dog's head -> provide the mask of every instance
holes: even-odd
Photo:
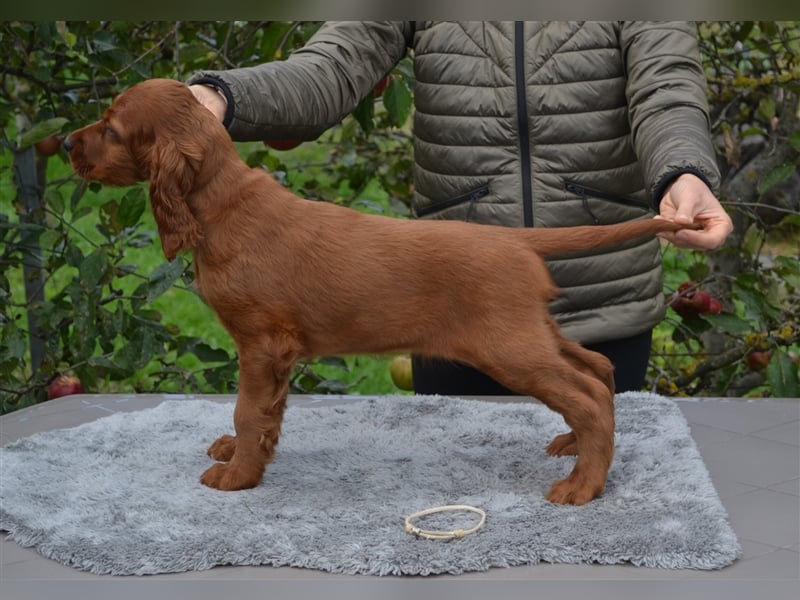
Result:
[[[158,225],[164,253],[170,259],[196,244],[201,238],[200,228],[186,201],[190,194],[197,191],[205,162],[219,142],[230,144],[230,140],[221,124],[197,100],[185,84],[174,80],[152,79],[136,85],[117,96],[100,120],[70,134],[64,141],[73,169],[80,177],[113,186],[125,186],[148,180],[153,213]]]

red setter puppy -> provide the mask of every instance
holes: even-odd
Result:
[[[207,451],[217,462],[200,477],[204,484],[225,491],[257,486],[278,442],[292,368],[298,359],[310,356],[408,351],[465,362],[483,371],[510,389],[535,397],[562,415],[571,429],[548,445],[549,455],[578,455],[572,474],[553,485],[546,498],[555,503],[584,504],[602,493],[614,450],[613,372],[609,360],[562,336],[547,307],[558,291],[541,257],[606,245],[680,227],[660,219],[637,220],[617,225],[550,229],[507,228],[458,222],[391,219],[296,197],[261,169],[248,167],[240,158],[225,128],[196,100],[185,84],[171,80],[148,80],[119,95],[100,121],[72,133],[65,141],[74,170],[83,178],[121,187],[148,180],[151,202],[165,255],[169,259],[190,248],[194,253],[197,288],[235,340],[240,362],[240,383],[234,416],[235,436],[223,435]]]

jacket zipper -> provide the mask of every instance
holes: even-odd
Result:
[[[613,194],[584,186],[570,181],[565,181],[564,186],[566,190],[580,197],[582,201],[584,209],[590,216],[595,224],[599,224],[600,221],[591,210],[588,203],[588,198],[591,197],[619,204],[640,208],[644,210],[650,210],[650,205],[631,197]]]
[[[516,91],[517,111],[520,151],[522,186],[522,194],[524,226],[532,228],[534,224],[533,213],[533,204],[531,179],[532,175],[530,149],[530,142],[526,93],[525,70],[525,52],[524,23],[520,21],[515,21],[515,69]]]
[[[434,203],[416,211],[414,216],[421,217],[437,212],[468,202],[470,203],[470,212],[473,203],[478,200],[488,195],[490,190],[488,185],[485,185],[470,191],[457,197]]]

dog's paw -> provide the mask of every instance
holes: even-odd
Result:
[[[576,456],[578,453],[577,438],[574,432],[570,432],[568,433],[556,436],[546,449],[546,453],[550,456]]]
[[[217,463],[203,473],[200,479],[201,483],[209,487],[224,491],[232,491],[252,488],[258,485],[261,481],[263,470],[257,473],[247,472],[240,469],[229,463]]]
[[[229,435],[223,435],[216,440],[207,450],[207,454],[216,461],[227,462],[231,460],[235,452],[236,444],[236,437]]]
[[[589,502],[601,494],[603,490],[603,486],[592,485],[584,482],[577,482],[575,477],[572,475],[566,479],[555,482],[545,499],[555,504],[563,504],[582,505]]]

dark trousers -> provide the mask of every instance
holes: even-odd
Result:
[[[509,390],[481,372],[469,366],[456,362],[412,355],[412,362],[414,391],[419,394],[462,395],[520,395]],[[610,359],[615,368],[615,382],[616,392],[633,391],[641,390],[644,385],[651,344],[652,330],[636,336],[594,344],[586,344],[586,348],[601,353]],[[534,370],[537,365],[530,365]]]

